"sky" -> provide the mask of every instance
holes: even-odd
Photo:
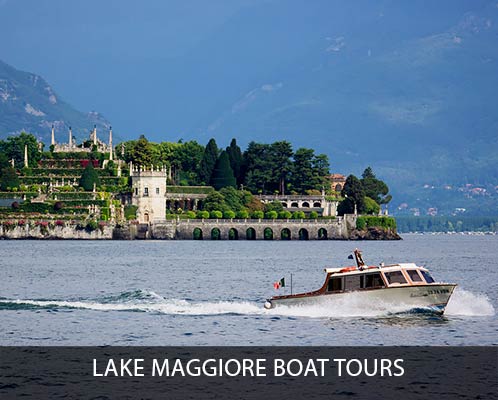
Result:
[[[129,136],[135,136],[142,130],[158,129],[158,125],[168,125],[167,109],[161,112],[161,95],[154,91],[154,80],[149,79],[151,73],[159,79],[163,75],[168,75],[168,64],[181,57],[234,15],[244,9],[249,3],[254,4],[259,0],[210,1],[196,0],[172,0],[166,1],[150,0],[142,2],[126,0],[47,1],[29,0],[0,0],[0,59],[18,69],[42,75],[63,99],[81,111],[98,110],[120,130]],[[181,126],[181,121],[176,121],[175,127]]]

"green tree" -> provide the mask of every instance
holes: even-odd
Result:
[[[27,145],[29,166],[35,167],[41,158],[41,154],[38,149],[38,142],[35,136],[22,131],[19,135],[11,136],[4,141],[0,141],[0,152],[5,154],[8,160],[14,159],[16,167],[20,167],[24,165],[24,153],[25,145]]]
[[[236,179],[237,185],[239,185],[243,182],[242,171],[242,161],[243,163],[242,153],[240,148],[237,144],[235,138],[232,138],[230,145],[226,149],[229,159],[231,168],[232,168],[234,175]]]
[[[245,185],[250,192],[255,193],[260,191],[264,193],[271,184],[272,178],[272,173],[269,161],[270,146],[267,144],[262,144],[251,141],[243,155],[243,164],[245,180]]]
[[[264,210],[265,212],[274,211],[278,213],[282,211],[283,211],[283,206],[281,202],[277,201],[273,201],[269,203],[266,203],[264,206]]]
[[[292,169],[292,165],[291,158],[293,154],[292,146],[289,142],[285,141],[280,141],[272,144],[270,148],[271,152],[270,157],[270,167],[274,172],[274,178],[278,183],[278,190],[280,194],[285,194],[285,183]]]
[[[222,188],[231,186],[232,187],[236,187],[236,181],[230,164],[228,155],[226,151],[223,151],[220,155],[216,163],[213,171],[211,177],[211,183],[213,187],[217,190]]]
[[[365,195],[364,199],[365,207],[364,212],[365,214],[374,215],[378,215],[380,211],[380,205],[373,199]]]
[[[19,178],[14,168],[10,167],[6,167],[1,170],[0,183],[0,188],[2,191],[11,190],[15,188],[18,188],[20,184]]]
[[[329,163],[328,158],[325,154],[315,155],[315,154],[313,149],[299,148],[294,155],[294,160],[292,170],[292,176],[291,181],[293,190],[300,193],[305,193],[311,190],[320,190],[324,187],[326,177],[329,173]]]
[[[238,190],[233,187],[229,186],[230,187],[224,187],[218,192],[223,195],[226,206],[232,211],[237,212],[243,209],[245,205],[244,200],[245,202],[245,193]]]
[[[229,210],[228,206],[227,206],[225,201],[225,197],[219,192],[214,191],[208,195],[204,201],[203,208],[204,210],[209,211],[218,210],[222,212],[227,211]]]
[[[79,182],[79,186],[83,188],[86,191],[92,191],[95,183],[95,186],[99,186],[100,182],[99,176],[97,172],[94,168],[92,162],[90,162],[84,170],[81,177],[80,178]]]
[[[350,214],[354,213],[355,205],[358,213],[363,213],[365,208],[365,204],[364,200],[365,194],[361,182],[357,177],[353,175],[349,175],[346,180],[344,187],[341,194],[345,199],[339,204],[338,211],[338,215]]]
[[[375,174],[373,172],[371,167],[367,167],[364,171],[362,175],[361,183],[366,196],[371,198],[378,204],[386,204],[392,199],[392,195],[388,195],[389,189],[387,185],[382,181],[376,178]]]
[[[207,184],[210,182],[212,174],[218,159],[218,148],[215,139],[211,138],[205,148],[200,164],[199,173],[199,178],[201,181],[201,183]]]
[[[130,160],[134,164],[149,167],[152,165],[158,165],[160,158],[160,150],[157,145],[152,143],[148,141],[144,135],[141,135],[138,140],[125,143],[125,159],[128,163]]]

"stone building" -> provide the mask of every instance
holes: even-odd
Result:
[[[92,146],[90,147],[86,147],[77,144],[73,136],[71,127],[69,127],[68,136],[68,143],[57,143],[55,139],[55,130],[54,125],[52,125],[51,136],[51,146],[53,146],[54,152],[91,152],[95,146],[98,152],[106,153],[110,153],[110,160],[113,160],[112,127],[109,127],[109,139],[107,144],[100,140],[97,135],[97,129],[95,124],[89,136],[89,140]]]
[[[346,177],[341,174],[335,173],[328,176],[328,179],[330,183],[330,190],[337,192],[341,192],[344,186],[346,181]]]
[[[136,167],[129,172],[132,179],[132,204],[137,206],[137,218],[140,223],[156,223],[165,220],[166,212],[166,179],[167,175],[166,170],[152,167],[149,169],[142,167]]]
[[[337,216],[337,211],[338,201],[334,200],[329,200],[324,193],[316,195],[261,195],[256,197],[265,204],[277,201],[281,203],[284,209],[291,212],[297,211],[301,211],[308,213],[313,211],[317,212],[320,216]]]

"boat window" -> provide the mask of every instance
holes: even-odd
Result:
[[[328,282],[327,291],[331,292],[332,291],[342,291],[342,278],[330,278]]]
[[[345,276],[344,279],[344,290],[347,291],[357,290],[361,288],[360,276],[358,275],[351,275],[349,276]]]
[[[412,282],[422,282],[422,279],[418,273],[417,270],[407,270],[407,272]]]
[[[427,272],[425,271],[421,271],[423,276],[424,276],[424,278],[427,283],[431,283],[435,282],[431,275]]]
[[[384,283],[381,277],[380,273],[374,273],[370,274],[367,274],[361,277],[362,279],[362,288],[370,288],[383,287]]]
[[[402,271],[395,271],[391,272],[386,272],[385,275],[389,284],[398,283],[402,284],[407,283],[406,280],[401,272]]]

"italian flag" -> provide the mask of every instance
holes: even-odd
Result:
[[[285,279],[284,277],[279,280],[281,281],[274,282],[274,284],[273,285],[276,290],[280,289],[281,287],[285,287]]]

